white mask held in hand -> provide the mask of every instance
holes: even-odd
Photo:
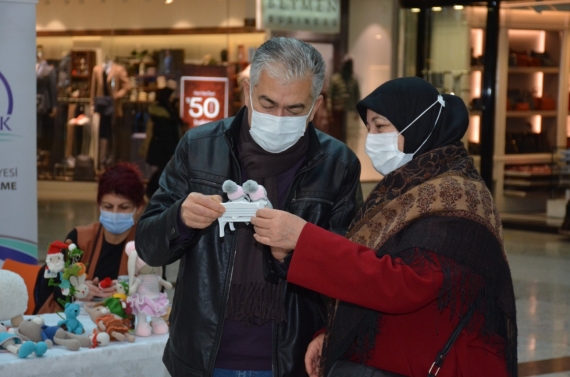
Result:
[[[399,133],[395,132],[372,134],[368,133],[366,141],[366,153],[370,158],[375,169],[384,176],[401,167],[413,159],[413,157],[422,147],[427,141],[433,132],[441,114],[442,108],[445,107],[445,102],[440,94],[435,102]],[[441,105],[440,109],[433,128],[429,135],[415,152],[406,154],[398,149],[398,136],[408,129],[412,125],[437,103]]]
[[[280,153],[295,145],[304,134],[307,124],[307,120],[313,109],[314,102],[308,114],[303,116],[275,116],[258,112],[253,108],[252,95],[253,88],[250,86],[250,98],[252,117],[250,133],[255,142],[266,151],[272,153]]]

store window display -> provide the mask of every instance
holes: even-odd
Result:
[[[180,139],[183,122],[175,105],[178,101],[174,95],[176,88],[176,83],[173,79],[165,83],[164,77],[159,77],[158,84],[159,89],[156,92],[156,102],[152,104],[148,107],[148,112],[149,118],[147,122],[146,129],[145,149],[146,161],[154,171],[148,182],[146,193],[149,199],[158,188],[158,183],[162,172],[173,155],[177,145]]]
[[[80,262],[86,265],[88,279],[85,283],[89,289],[89,295],[81,300],[90,301],[94,298],[106,298],[115,292],[115,287],[100,288],[97,283],[106,278],[117,279],[119,275],[128,275],[128,258],[124,251],[127,242],[134,240],[137,219],[142,212],[145,203],[144,194],[145,189],[141,174],[135,165],[128,163],[119,163],[107,169],[100,177],[97,192],[97,202],[100,207],[100,214],[99,221],[88,225],[75,227],[66,237],[66,243],[74,243],[83,253]],[[58,296],[58,290],[48,284],[42,268],[39,274],[35,292],[37,300],[35,311],[40,314],[63,311],[57,300]]]
[[[344,142],[354,151],[356,151],[359,135],[359,128],[362,126],[356,110],[356,104],[360,99],[360,91],[358,82],[353,71],[354,64],[353,59],[350,55],[346,55],[343,60],[340,71],[332,75],[328,90],[327,103],[327,107],[331,116],[331,121],[330,128],[331,135]]]
[[[51,149],[51,142],[54,136],[54,119],[57,113],[57,109],[58,103],[57,98],[56,69],[43,58],[43,52],[41,48],[38,48],[37,53],[36,69],[37,91],[36,105],[37,119],[37,146],[39,150],[48,151]]]
[[[109,151],[113,138],[113,124],[117,118],[121,118],[123,115],[122,107],[119,100],[126,95],[131,87],[125,67],[112,61],[111,57],[106,57],[104,63],[99,65],[94,66],[93,70],[90,97],[90,103],[92,111],[99,114],[99,169],[103,169],[112,162],[113,158]]]

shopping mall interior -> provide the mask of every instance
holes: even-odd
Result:
[[[314,118],[314,127],[346,143],[358,155],[362,168],[360,179],[365,199],[383,177],[374,168],[365,151],[367,131],[354,107],[343,109],[338,117],[333,103],[335,78],[350,59],[357,89],[348,100],[352,105],[389,79],[416,75],[430,82],[440,93],[460,96],[469,110],[469,127],[463,141],[478,170],[484,165],[489,178],[488,183],[503,224],[505,250],[513,280],[517,311],[519,376],[570,377],[570,221],[563,227],[570,195],[570,0],[468,2],[430,1],[359,0],[38,0],[35,9],[36,24],[37,126],[37,237],[34,256],[43,267],[51,241],[64,239],[74,227],[99,221],[100,209],[96,202],[98,178],[107,167],[124,160],[138,166],[146,185],[164,168],[149,162],[148,149],[153,130],[148,127],[152,107],[165,89],[169,89],[169,101],[179,115],[178,136],[205,123],[235,115],[244,105],[242,83],[249,78],[249,65],[259,45],[276,36],[294,37],[314,45],[326,62],[323,115]],[[98,108],[103,80],[111,83],[115,97],[108,116]],[[165,278],[175,286],[167,295],[172,301],[179,269],[178,262],[165,267]],[[488,26],[491,3],[498,3],[497,29]],[[0,228],[0,266],[8,241]],[[491,65],[495,73],[490,85],[485,74]],[[0,161],[0,168],[11,167],[11,162]],[[101,137],[103,128],[108,128],[108,135]]]

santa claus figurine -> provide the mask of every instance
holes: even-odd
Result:
[[[65,261],[64,252],[68,250],[68,245],[60,241],[55,241],[50,244],[46,258],[47,265],[44,274],[44,278],[53,278],[57,277],[59,272],[63,271],[65,267]]]

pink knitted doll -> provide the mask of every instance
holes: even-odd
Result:
[[[222,190],[227,194],[229,201],[236,202],[248,202],[250,201],[245,193],[243,188],[235,182],[230,180],[226,180],[222,186]]]
[[[247,180],[243,185],[243,191],[248,195],[252,202],[261,202],[265,204],[269,208],[273,208],[268,198],[266,190],[263,186],[252,180]]]
[[[165,334],[169,330],[168,326],[162,317],[167,313],[169,301],[165,293],[160,292],[161,287],[168,289],[172,289],[172,284],[162,279],[162,267],[150,267],[143,260],[139,258],[133,241],[127,243],[125,251],[129,257],[128,264],[130,295],[126,301],[131,305],[133,313],[137,316],[137,321],[135,334],[139,336],[148,336],[152,333],[157,334]],[[151,316],[151,325],[147,321],[147,316]]]

